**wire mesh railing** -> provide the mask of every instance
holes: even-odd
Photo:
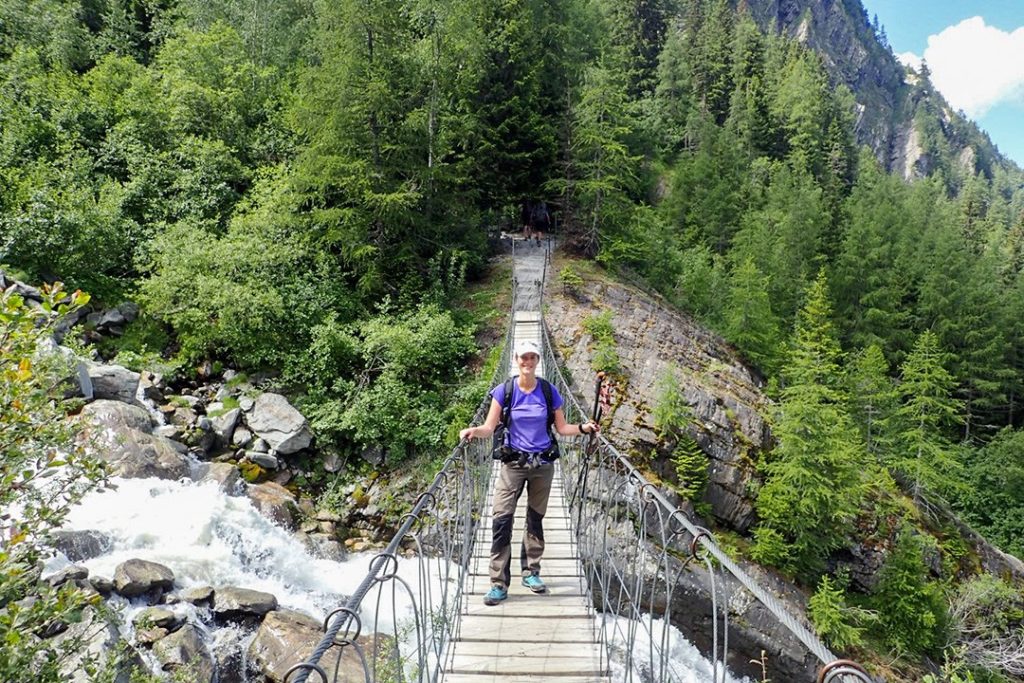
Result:
[[[562,451],[562,469],[565,489],[570,497],[576,545],[599,628],[604,653],[617,681],[663,682],[692,680],[690,672],[681,668],[672,654],[674,634],[670,626],[680,621],[694,622],[695,612],[706,611],[711,633],[706,653],[712,663],[712,683],[725,682],[729,657],[730,605],[742,590],[754,598],[822,664],[818,671],[819,683],[871,683],[871,678],[854,662],[838,659],[811,631],[784,608],[779,600],[757,583],[720,548],[710,531],[694,523],[628,460],[600,434],[583,441],[571,441]],[[568,422],[579,422],[589,417],[562,370],[546,324],[543,328],[546,376],[566,398],[564,409]],[[701,599],[695,589],[691,565],[703,566],[707,598]],[[733,661],[748,662],[747,657],[732,651]]]
[[[372,559],[367,575],[345,604],[332,610],[324,620],[324,635],[307,657],[286,671],[283,683],[322,682],[362,679],[371,682],[437,681],[443,667],[446,645],[455,633],[473,551],[472,543],[480,521],[492,466],[490,442],[486,440],[462,441],[449,455],[429,486],[419,496],[411,511],[402,518],[397,531],[385,549]],[[503,350],[495,370],[492,384],[505,378],[509,364],[512,328],[510,321]],[[416,566],[412,579],[399,574],[399,556],[403,553]],[[481,423],[490,405],[490,396],[486,394],[477,409],[472,423]],[[373,631],[365,635],[361,632],[368,626]],[[513,292],[512,311],[517,306]]]

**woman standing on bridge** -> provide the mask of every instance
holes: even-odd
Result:
[[[515,359],[520,373],[512,382],[500,384],[491,391],[492,400],[486,420],[482,425],[460,431],[460,439],[490,437],[502,420],[506,400],[510,400],[502,454],[502,468],[494,491],[492,541],[489,570],[492,587],[483,600],[486,605],[496,605],[507,598],[511,577],[511,537],[515,510],[523,488],[527,488],[528,504],[526,526],[521,553],[522,584],[535,593],[546,593],[546,587],[540,576],[540,563],[544,548],[543,519],[546,512],[554,472],[553,461],[559,456],[551,427],[561,436],[597,433],[600,427],[592,421],[576,424],[567,423],[562,409],[563,399],[555,387],[535,374],[540,358],[540,349],[534,341],[522,341],[515,346]],[[504,396],[510,385],[511,397]]]

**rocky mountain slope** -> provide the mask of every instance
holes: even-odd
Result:
[[[1020,171],[1015,164],[1001,155],[988,137],[961,113],[957,112],[921,77],[902,66],[876,33],[860,0],[740,0],[740,9],[746,9],[763,30],[783,33],[805,44],[819,54],[834,81],[849,86],[857,102],[856,132],[858,143],[869,145],[886,168],[908,179],[930,175],[939,165],[935,150],[924,142],[926,128],[934,130],[940,138],[940,147],[945,148],[960,170],[970,175],[980,172],[991,178],[997,168]]]

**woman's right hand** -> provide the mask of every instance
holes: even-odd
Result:
[[[469,439],[474,437],[476,428],[474,427],[469,427],[460,431],[459,436],[461,440]]]

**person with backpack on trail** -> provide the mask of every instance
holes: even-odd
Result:
[[[520,221],[524,238],[528,243],[531,237],[532,218],[533,210],[533,204],[532,200],[525,200],[521,203],[520,210]]]
[[[489,567],[491,588],[484,598],[485,605],[496,605],[506,599],[511,581],[511,539],[515,510],[524,487],[527,491],[526,529],[520,552],[522,584],[535,593],[545,593],[547,589],[540,576],[541,560],[544,549],[543,521],[553,480],[554,461],[558,456],[558,446],[551,429],[564,437],[600,432],[599,426],[591,420],[578,424],[567,424],[562,408],[563,399],[555,387],[535,374],[541,354],[536,341],[522,341],[516,345],[514,355],[520,374],[495,387],[490,393],[492,399],[487,417],[482,425],[462,429],[459,440],[491,437],[499,426],[504,426],[501,445],[494,454],[502,460],[501,472],[494,490],[492,538]]]
[[[550,229],[551,218],[545,201],[541,200],[534,204],[531,210],[531,216],[530,221],[534,236],[537,245],[540,245],[543,233]]]

